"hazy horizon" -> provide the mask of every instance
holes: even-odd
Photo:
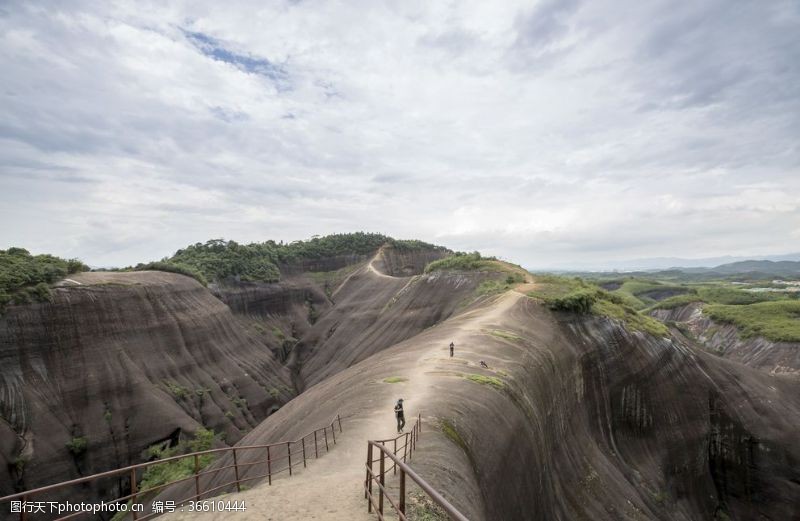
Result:
[[[247,243],[361,230],[437,243],[458,250],[476,250],[534,268],[601,266],[653,258],[754,258],[788,253],[800,239],[800,3],[786,1],[633,2],[544,1],[534,2],[377,3],[181,3],[11,2],[0,5],[0,59],[4,80],[0,95],[0,250],[11,246],[83,259],[94,266],[123,266],[161,258],[186,245],[221,237]]]

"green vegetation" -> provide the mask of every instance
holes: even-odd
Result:
[[[440,419],[440,427],[443,433],[446,437],[452,441],[463,450],[468,453],[468,446],[457,430],[454,423],[449,420],[445,419]]]
[[[67,444],[66,442],[66,447],[73,456],[76,457],[80,456],[86,452],[88,441],[86,437],[73,437]]]
[[[337,234],[289,243],[270,241],[245,245],[220,239],[195,244],[177,251],[172,257],[161,261],[168,272],[172,271],[176,265],[193,271],[207,280],[221,281],[234,279],[243,281],[262,282],[276,282],[280,280],[280,266],[310,260],[315,260],[344,255],[366,255],[374,252],[384,245],[390,245],[399,250],[429,249],[449,251],[441,247],[414,240],[407,241],[394,239],[380,234],[358,232],[347,234]],[[151,263],[151,265],[162,265],[161,263]],[[162,269],[159,267],[152,267],[148,269]]]
[[[25,467],[29,461],[28,457],[20,455],[16,457],[13,461],[13,465],[16,471],[20,474],[24,471]]]
[[[504,387],[503,381],[496,377],[480,375],[478,374],[467,374],[463,376],[470,381],[483,385],[486,385],[494,388],[501,391]]]
[[[503,330],[493,330],[489,333],[494,336],[508,340],[515,341],[521,341],[522,339],[521,337],[511,332]]]
[[[187,477],[194,473],[194,457],[187,457],[176,460],[154,465],[147,468],[139,486],[139,490],[144,492],[155,487]],[[187,453],[210,450],[213,446],[218,437],[214,431],[200,428],[197,432],[193,440],[186,442],[182,441],[177,446],[165,448],[159,447],[152,447],[149,452],[151,457],[158,459],[165,459]],[[213,460],[213,455],[207,454],[198,457],[200,469],[209,465]]]
[[[497,259],[493,258],[482,257],[478,251],[470,253],[457,252],[453,255],[448,257],[431,262],[425,268],[425,273],[448,270],[469,271],[480,270],[494,266]]]
[[[764,281],[759,273],[754,277],[747,273],[734,274],[724,277],[718,276],[716,280],[706,277],[699,283],[694,275],[676,271],[657,273],[664,279],[646,278],[642,276],[609,279],[603,275],[597,276],[592,282],[617,288],[612,291],[604,292],[592,306],[593,312],[624,320],[634,328],[660,335],[664,327],[653,323],[645,314],[658,309],[673,309],[693,303],[700,303],[705,314],[716,321],[734,324],[744,337],[762,336],[773,341],[800,341],[800,294],[787,291],[791,286],[779,280]],[[637,315],[632,313],[633,308],[642,312]]]
[[[708,314],[712,319],[722,322],[731,323],[737,326],[744,337],[762,336],[773,341],[800,342],[800,300],[784,300],[772,302],[762,302],[746,305],[735,305],[713,304],[704,306],[704,313]]]
[[[631,305],[626,297],[615,292],[606,291],[593,284],[578,278],[571,278],[552,275],[535,276],[536,288],[527,295],[543,300],[548,307],[556,311],[566,311],[584,314],[593,314],[607,317],[623,321],[628,329],[646,332],[656,336],[666,336],[667,328],[660,322],[639,312]]]
[[[425,494],[417,492],[413,492],[408,495],[407,514],[408,521],[447,521],[450,519],[446,512],[437,504]]]
[[[26,249],[13,247],[6,250],[0,250],[0,310],[11,301],[19,304],[30,302],[31,296],[40,301],[48,301],[51,297],[49,285],[71,274],[89,270],[88,266],[76,259],[67,260],[47,254],[33,256]]]
[[[384,383],[389,383],[389,384],[406,382],[408,379],[403,377],[397,376],[391,376],[393,377],[388,377],[384,379],[383,380]]]
[[[598,299],[592,306],[592,313],[623,321],[629,329],[646,332],[654,336],[663,337],[668,335],[668,328],[661,322],[653,318],[639,312],[623,304],[607,299]]]
[[[171,392],[176,399],[181,400],[186,398],[189,394],[189,389],[176,383],[172,382],[165,382],[165,384],[170,392]]]
[[[194,278],[204,286],[208,284],[206,277],[198,270],[188,265],[176,262],[166,261],[157,261],[144,264],[139,264],[133,268],[133,271],[160,271],[176,273]]]
[[[234,397],[236,398],[231,398],[231,402],[238,408],[242,409],[247,408],[247,401],[245,398],[239,397]]]
[[[590,312],[598,297],[599,291],[593,291],[587,288],[574,291],[563,296],[552,299],[549,303],[550,308],[557,311],[568,311],[585,314]]]

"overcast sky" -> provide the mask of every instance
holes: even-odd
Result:
[[[161,258],[190,243],[223,237],[243,242],[304,239],[316,234],[365,230],[498,255],[530,267],[569,267],[646,257],[774,254],[800,249],[800,2],[761,0],[600,0],[457,2],[351,0],[339,2],[0,2],[0,249],[13,245],[82,259],[95,266],[123,265]]]

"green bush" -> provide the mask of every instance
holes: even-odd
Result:
[[[46,300],[50,298],[49,285],[61,279],[70,274],[90,269],[84,264],[76,259],[67,260],[47,254],[33,256],[26,249],[13,247],[6,250],[0,250],[0,307],[12,301],[21,304],[29,302],[31,291],[38,300]]]
[[[143,476],[139,488],[140,492],[144,492],[155,487],[191,476],[194,472],[194,457],[188,457],[159,464],[148,467]],[[200,428],[191,441],[179,443],[176,447],[166,448],[151,448],[150,455],[156,459],[163,459],[184,454],[209,450],[213,448],[214,442],[218,439],[218,435],[212,430]],[[205,468],[213,461],[214,455],[206,454],[198,457],[200,469]]]
[[[593,291],[586,289],[582,289],[570,293],[562,297],[555,298],[548,304],[551,309],[558,311],[567,311],[586,314],[591,312],[592,306],[597,300],[597,291]]]
[[[451,256],[431,262],[425,268],[425,273],[448,270],[469,271],[474,271],[491,266],[491,262],[497,260],[492,257],[482,257],[478,251],[470,253],[458,252]]]
[[[74,437],[65,445],[71,454],[76,457],[81,455],[85,453],[87,448],[88,442],[87,437]]]
[[[52,298],[52,294],[50,288],[48,284],[44,282],[40,282],[33,287],[30,291],[33,296],[40,302],[50,301]]]

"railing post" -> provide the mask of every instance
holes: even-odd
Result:
[[[393,453],[396,457],[397,455],[397,438],[396,438],[392,441],[394,441],[394,446]],[[393,463],[393,475],[396,475],[397,471],[397,464],[395,463]]]
[[[138,489],[136,479],[136,469],[132,469],[130,478],[131,482],[131,503],[132,507],[136,502]],[[133,508],[132,516],[134,520],[138,520],[138,512]]]
[[[341,421],[340,414],[337,414],[337,418],[340,430],[340,434],[342,431],[342,426]]]
[[[327,429],[325,428],[323,429],[325,440],[326,452],[330,451],[329,450],[327,433]]]
[[[336,444],[335,429],[333,422],[331,425],[331,430],[334,444]]]
[[[316,429],[314,432],[314,445],[315,459],[318,459],[319,455],[318,456],[317,431]]]
[[[409,449],[409,442],[410,444],[409,437],[409,433],[405,433],[404,452],[403,458],[403,462],[406,463],[407,461],[407,456]]]
[[[401,514],[405,515],[406,511],[406,475],[405,471],[401,468],[400,474],[399,509]]]
[[[291,451],[291,442],[287,442],[288,457],[289,473],[290,477],[292,474],[292,470]]]
[[[383,502],[384,504],[383,494],[385,483],[385,454],[384,450],[380,450],[380,460],[379,481],[380,485],[379,490],[379,511],[382,519],[383,511]]]
[[[267,456],[268,476],[268,484],[271,485],[271,460],[270,447],[268,444],[267,449]]]
[[[372,444],[368,442],[367,466],[365,482],[365,499],[370,500],[372,489],[372,483],[371,474],[372,466],[373,448]],[[371,512],[371,501],[368,501],[368,512]]]
[[[194,463],[195,485],[196,492],[195,501],[200,500],[200,495],[199,472],[199,458],[196,453],[194,456]]]
[[[304,468],[307,468],[306,459],[305,436],[301,439],[302,443],[302,450],[303,462]]]
[[[237,492],[241,492],[240,478],[238,466],[238,462],[236,448],[233,448],[234,469],[236,482]]]

